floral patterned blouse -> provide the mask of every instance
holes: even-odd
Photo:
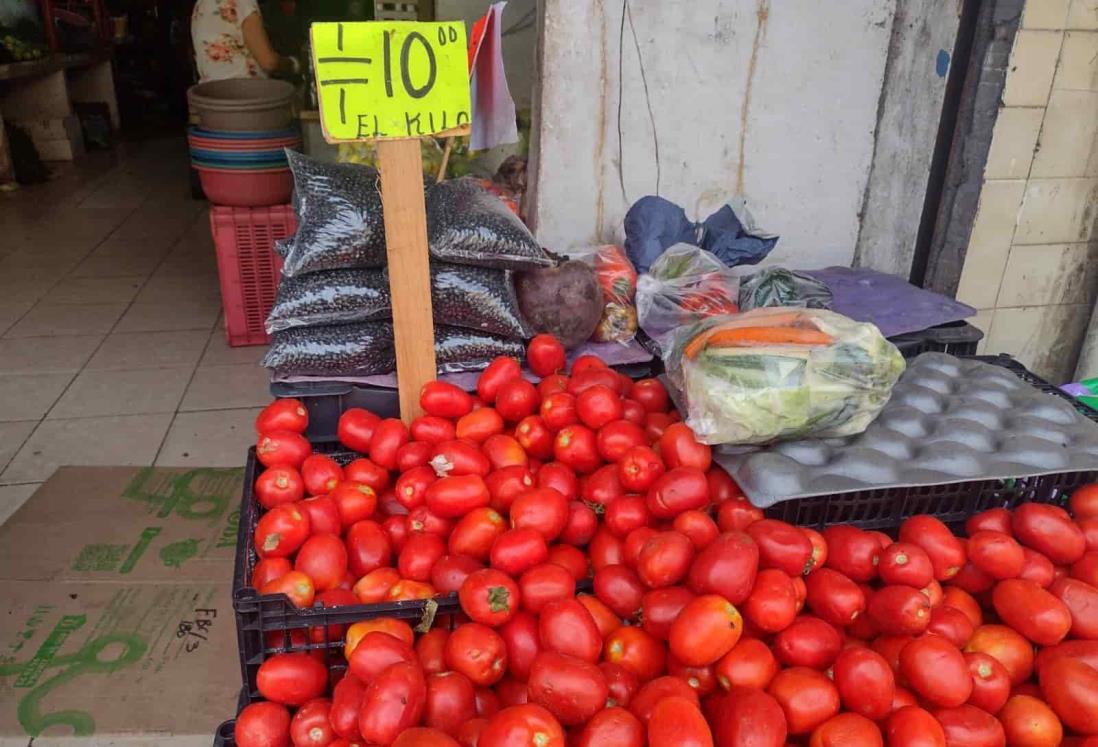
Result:
[[[259,11],[257,0],[196,0],[192,16],[191,30],[200,82],[235,78],[266,77],[265,73],[260,67],[245,46],[242,28],[243,20]]]

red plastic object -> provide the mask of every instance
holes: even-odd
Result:
[[[293,184],[292,175],[288,167],[259,170],[245,170],[213,169],[196,165],[204,193],[210,202],[216,205],[240,207],[250,207],[271,206],[286,203],[290,198]]]
[[[295,218],[291,205],[278,205],[273,207],[249,208],[215,206],[210,209],[210,223],[217,256],[226,338],[229,345],[234,347],[266,344],[269,340],[264,325],[274,301],[283,262],[274,250],[274,242],[292,235],[295,229]]]

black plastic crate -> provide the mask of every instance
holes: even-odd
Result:
[[[234,736],[235,720],[231,720],[221,723],[215,732],[213,742],[213,747],[235,747],[235,740]]]
[[[984,336],[982,331],[968,322],[958,321],[929,328],[916,332],[902,334],[888,338],[900,351],[903,356],[909,359],[925,352],[940,352],[958,356],[975,356],[979,342]]]
[[[1098,472],[1077,472],[999,480],[966,481],[939,485],[867,490],[783,501],[766,510],[767,515],[790,523],[819,528],[835,524],[851,524],[866,529],[892,530],[909,517],[918,514],[930,514],[955,527],[960,525],[971,515],[995,507],[1012,508],[1024,502],[1064,503],[1072,490],[1084,484],[1098,480]],[[1098,412],[1029,371],[1019,362],[1007,355],[970,357],[977,360],[1004,368],[1039,390],[1067,401],[1081,414],[1098,424]]]
[[[309,414],[309,424],[305,434],[312,443],[328,443],[337,442],[337,426],[340,415],[349,408],[365,408],[384,418],[399,417],[399,398],[397,389],[335,381],[309,381],[296,383],[274,382],[270,383],[270,392],[274,398],[297,398],[303,403]],[[613,366],[615,370],[637,379],[654,376],[662,370],[662,364],[657,357],[651,362]]]

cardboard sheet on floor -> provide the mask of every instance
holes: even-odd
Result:
[[[61,744],[74,744],[72,737],[90,737],[89,745],[208,744],[218,723],[233,715],[241,683],[230,591],[242,470],[97,467],[60,468],[0,529],[0,744]]]

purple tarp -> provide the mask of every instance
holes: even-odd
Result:
[[[804,272],[827,284],[833,293],[833,310],[857,321],[874,323],[885,337],[919,331],[943,324],[959,321],[975,315],[976,309],[937,293],[916,287],[899,277],[864,268],[834,267]]]

